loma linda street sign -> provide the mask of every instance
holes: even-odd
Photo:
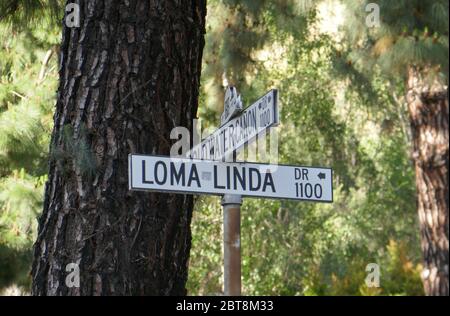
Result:
[[[227,194],[240,195],[246,197],[254,197],[301,200],[323,202],[333,202],[332,179],[332,170],[328,168],[319,168],[296,166],[263,164],[242,162],[228,163],[213,161],[197,160],[186,158],[173,158],[161,156],[129,155],[129,182],[130,190],[143,190],[167,192],[197,194],[205,194],[222,195]]]
[[[238,113],[240,98],[234,88],[227,90],[228,104],[234,104],[226,106],[226,112],[222,115],[223,123],[219,128],[201,142],[192,148],[185,156],[188,158],[207,160],[222,160],[229,155],[241,148],[247,143],[254,140],[259,135],[263,133],[268,129],[279,124],[278,109],[278,97],[277,90],[272,90],[258,100],[243,111],[233,118],[232,117]]]
[[[234,153],[264,133],[270,128],[279,124],[277,94],[277,90],[272,90],[242,112],[241,98],[234,87],[229,87],[226,92],[224,112],[221,121],[221,126],[199,144],[195,146],[186,154],[186,158],[174,158],[164,156],[129,154],[129,189],[186,194],[209,194],[222,196],[223,216],[224,294],[232,296],[241,295],[241,259],[240,210],[243,197],[253,197],[324,202],[333,202],[332,169],[328,168],[278,165],[242,162],[221,162],[227,157],[235,157]]]

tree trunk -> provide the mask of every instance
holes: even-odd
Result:
[[[46,186],[44,209],[39,221],[38,237],[34,247],[33,277],[32,293],[36,295],[184,295],[191,241],[190,224],[193,206],[193,197],[184,195],[134,192],[128,191],[128,153],[169,154],[171,143],[169,133],[176,125],[191,128],[197,109],[202,52],[204,44],[206,0],[90,0],[80,2],[81,23],[79,28],[64,27],[60,56],[60,78],[52,138],[48,181]],[[73,267],[79,267],[79,288],[75,279],[77,270]]]
[[[448,271],[449,257],[449,190],[448,186],[449,156],[449,117],[448,88],[431,79],[427,79],[426,71],[412,66],[409,70],[407,99],[412,130],[413,144],[413,156],[415,164],[418,210],[421,234],[421,243],[424,259],[424,269],[422,275],[426,295],[449,295]]]

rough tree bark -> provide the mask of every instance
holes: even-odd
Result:
[[[192,197],[181,195],[133,192],[128,191],[127,160],[129,153],[168,154],[171,146],[169,135],[174,126],[183,126],[190,128],[197,109],[202,52],[204,44],[206,0],[80,0],[81,24],[79,28],[64,27],[60,56],[60,78],[54,122],[48,180],[46,187],[44,209],[39,221],[38,237],[34,247],[33,277],[32,293],[36,295],[182,295],[186,293],[185,287],[191,239],[190,224],[193,205]],[[66,277],[75,270],[65,271],[69,263],[79,264],[80,287],[66,287]]]
[[[413,141],[413,155],[415,166],[418,210],[421,235],[421,243],[424,259],[424,269],[422,275],[426,295],[449,295],[448,265],[449,261],[449,190],[448,186],[449,166],[449,115],[448,88],[433,80],[427,79],[427,71],[416,67],[411,67],[409,71],[407,100],[411,124]]]

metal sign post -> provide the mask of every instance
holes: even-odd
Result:
[[[224,194],[221,201],[223,212],[223,242],[224,264],[224,296],[241,296],[241,236],[240,232],[241,224],[241,215],[242,195]],[[240,95],[237,92],[236,88],[232,87],[228,87],[225,94],[224,111],[221,117],[221,125],[228,123],[233,117],[242,113],[243,107]],[[230,159],[235,163],[237,155],[235,149],[229,154],[225,154],[226,160]]]
[[[242,197],[239,195],[235,195],[225,194],[222,199],[223,213],[223,234],[224,256],[224,296],[241,296],[241,249],[240,226],[240,208],[242,204]]]

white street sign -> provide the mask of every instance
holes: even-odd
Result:
[[[185,156],[189,158],[209,160],[221,160],[241,148],[247,143],[254,140],[257,136],[263,133],[269,128],[279,124],[277,90],[273,89],[239,114],[239,116],[233,118],[224,124],[201,142],[193,147]],[[226,116],[229,117],[228,113]]]
[[[332,169],[311,167],[280,165],[275,165],[241,162],[231,163],[183,158],[175,158],[160,156],[137,155],[131,154],[129,158],[129,184],[130,190],[144,190],[179,193],[225,195],[230,194],[251,197],[303,200],[322,202],[333,202],[332,177]]]

